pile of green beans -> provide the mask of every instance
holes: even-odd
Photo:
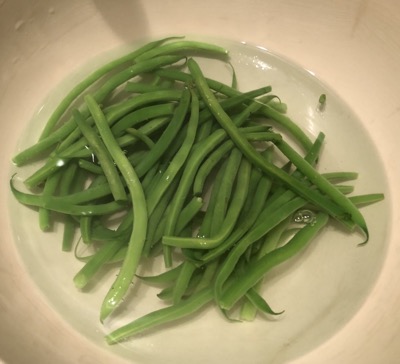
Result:
[[[70,251],[81,242],[93,247],[94,253],[86,258],[73,280],[77,288],[84,289],[102,270],[111,269],[120,262],[119,273],[104,299],[100,311],[100,321],[107,319],[123,301],[133,281],[163,286],[157,297],[165,302],[166,307],[148,314],[108,334],[105,339],[112,344],[148,329],[191,314],[212,301],[229,318],[234,307],[241,306],[239,320],[253,320],[257,313],[277,315],[262,297],[262,280],[271,269],[301,252],[333,218],[350,230],[360,229],[368,240],[367,224],[358,207],[383,200],[381,193],[351,197],[352,186],[339,183],[358,178],[354,172],[319,173],[316,168],[325,136],[321,133],[312,141],[286,113],[286,107],[268,86],[243,93],[238,90],[235,74],[230,85],[206,78],[196,59],[198,55],[229,64],[229,51],[216,45],[173,37],[151,42],[95,71],[69,92],[50,117],[37,143],[18,153],[12,161],[19,167],[41,159],[43,165],[24,180],[27,191],[16,187],[14,177],[10,182],[11,190],[18,202],[38,209],[40,229],[51,231],[56,214],[64,217],[62,250]],[[163,255],[164,273],[151,276],[138,276],[137,271],[143,258],[150,258]],[[288,135],[296,146],[287,143]],[[276,132],[274,125],[279,125],[281,132]]]

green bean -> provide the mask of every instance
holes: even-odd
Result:
[[[321,175],[328,180],[332,181],[334,180],[347,181],[356,180],[358,177],[358,173],[354,172],[345,172],[341,171],[339,172],[334,172],[322,173]]]
[[[179,275],[181,270],[183,266],[183,262],[181,264],[158,275],[154,276],[137,276],[142,280],[152,284],[161,284],[174,283]]]
[[[60,180],[61,174],[61,170],[56,173],[51,175],[46,181],[44,185],[43,192],[42,191],[43,196],[52,196],[57,189]],[[50,210],[43,208],[39,208],[38,215],[39,213],[39,226],[42,231],[47,231],[51,229],[52,225],[51,218],[51,214]]]
[[[68,199],[62,199],[59,197],[46,197],[24,193],[17,190],[13,185],[12,179],[10,183],[11,190],[14,196],[20,203],[31,206],[42,207],[54,211],[72,215],[82,216],[111,214],[123,210],[125,206],[115,201],[107,203],[94,205],[75,205],[68,202]]]
[[[348,185],[343,185],[335,184],[335,186],[339,192],[340,191],[343,194],[347,195],[353,192],[354,190],[354,186]]]
[[[168,85],[164,86],[163,85],[155,84],[150,84],[143,82],[127,82],[124,89],[125,91],[135,93],[144,93],[157,91],[162,90],[170,90],[172,86]]]
[[[317,216],[316,220],[314,224],[309,224],[304,227],[286,244],[284,246],[274,250],[252,264],[248,266],[245,272],[235,279],[235,285],[232,285],[225,290],[219,301],[219,304],[222,309],[228,310],[252,287],[272,268],[291,258],[305,248],[326,224],[330,217],[325,213],[321,212]]]
[[[178,276],[175,282],[173,287],[172,296],[173,304],[175,305],[179,303],[181,301],[184,294],[194,273],[197,268],[194,264],[186,260],[183,264]]]
[[[204,271],[201,277],[194,290],[194,292],[198,292],[211,286],[213,282],[215,275],[219,268],[219,263],[218,258],[205,266]]]
[[[292,215],[284,220],[275,227],[267,234],[263,243],[260,249],[257,254],[257,259],[261,258],[268,253],[276,249],[283,234],[286,230],[291,220]],[[240,314],[241,319],[245,320],[250,321],[254,320],[258,307],[250,300],[243,304]],[[260,279],[257,283],[251,290],[256,292],[260,289],[263,279]]]
[[[78,162],[79,167],[82,169],[94,174],[101,175],[105,174],[104,173],[102,168],[98,165],[94,163],[83,159],[79,159]]]
[[[136,110],[139,113],[140,108],[144,106],[152,105],[159,102],[175,102],[180,100],[182,96],[182,90],[169,90],[167,91],[158,91],[150,93],[143,95],[138,95],[123,101],[110,107],[105,113],[107,121],[110,126],[117,125],[117,122],[130,113]],[[165,111],[166,116],[171,114]],[[139,114],[135,117],[143,116]],[[160,110],[157,111],[160,113]]]
[[[253,306],[257,309],[264,313],[272,315],[279,315],[283,313],[285,311],[277,312],[273,311],[271,307],[268,304],[259,294],[259,293],[252,288],[251,288],[245,293],[246,297]]]
[[[82,216],[79,222],[81,234],[82,241],[87,244],[90,244],[92,239],[92,225],[93,217],[91,216]],[[89,187],[89,189],[90,189],[100,185],[104,185],[107,181],[106,177],[102,175],[92,181]]]
[[[172,103],[166,103],[168,104],[153,105],[141,108],[133,111],[120,119],[113,125],[111,129],[114,135],[119,136],[122,132],[128,128],[133,127],[142,122],[154,118],[164,116],[172,115],[173,111],[176,105]]]
[[[197,238],[210,238],[212,233],[215,233],[212,230],[212,226],[214,214],[214,211],[219,200],[219,193],[224,182],[224,178],[228,169],[229,159],[225,159],[221,165],[215,177],[212,187],[211,192],[206,210],[197,234]],[[187,254],[188,249],[183,249],[183,252]],[[168,235],[163,237],[168,239]]]
[[[222,108],[227,112],[233,109],[238,106],[244,106],[244,109],[240,115],[239,113],[239,120],[235,120],[235,124],[239,126],[253,113],[257,111],[263,104],[262,103],[263,98],[254,100],[255,97],[262,96],[271,91],[271,86],[265,86],[245,93],[241,93],[238,95],[224,99],[219,102],[221,108]],[[200,113],[200,123],[204,122],[203,121],[213,117],[211,112],[207,107]],[[245,104],[252,100],[249,106]]]
[[[349,197],[350,200],[356,205],[366,205],[378,202],[383,200],[384,198],[384,194],[380,193],[375,193],[377,194],[369,194],[354,196]]]
[[[127,201],[127,196],[123,184],[109,152],[100,138],[93,128],[86,123],[79,111],[74,110],[73,115],[75,121],[88,143],[91,149],[99,161],[110,187],[110,189],[115,201]],[[94,118],[98,117],[93,115]]]
[[[97,272],[103,267],[104,263],[111,259],[115,254],[125,243],[122,239],[108,242],[101,247],[76,274],[73,279],[73,281],[76,287],[81,289],[85,288],[90,281]]]
[[[229,140],[224,142],[221,146],[215,149],[209,156],[206,161],[202,164],[197,173],[193,185],[193,194],[198,196],[202,193],[206,179],[214,168],[229,151],[233,148],[234,144]]]
[[[269,104],[270,107],[282,114],[286,114],[287,112],[287,104],[284,103],[279,100],[279,101],[272,100]],[[309,143],[308,142],[304,143],[303,141],[303,146],[305,146]]]
[[[189,52],[193,51],[197,53],[198,52],[205,52],[210,55],[219,56],[227,56],[228,52],[227,50],[221,47],[215,45],[202,42],[192,41],[186,41],[182,40],[156,47],[136,57],[135,61],[140,62],[146,61],[146,62],[155,57],[158,57],[162,55],[171,54],[178,52],[180,53],[185,52]]]
[[[137,129],[131,128],[127,128],[126,131],[129,134],[137,138],[143,142],[149,149],[153,148],[155,144],[150,138],[139,130]]]
[[[333,185],[326,179],[318,173],[316,171],[313,167],[292,148],[284,141],[275,142],[275,143],[281,152],[284,153],[299,170],[303,174],[315,185],[323,192],[327,194],[347,212],[352,220],[359,226],[366,236],[365,242],[367,242],[369,237],[368,229],[364,218],[358,208],[344,195]],[[333,216],[342,222],[347,217]]]
[[[62,171],[62,175],[59,186],[59,195],[63,196],[68,194],[71,191],[75,191],[82,188],[86,178],[76,163],[71,163]],[[64,225],[62,243],[62,251],[71,251],[75,235],[76,226],[76,222],[72,217],[68,215],[64,215]]]
[[[20,203],[31,206],[42,207],[57,212],[65,213],[65,214],[81,216],[111,214],[123,210],[125,206],[115,201],[107,203],[94,205],[77,205],[71,204],[66,201],[52,197],[45,197],[23,193],[15,188],[11,182],[10,184],[12,192],[15,197]]]
[[[67,202],[71,204],[80,204],[94,201],[111,194],[110,186],[106,183],[102,183],[88,189],[82,190],[78,192],[73,192],[67,195],[59,196],[55,196],[52,198],[55,202],[59,201],[61,203]],[[101,175],[98,177],[102,177]]]
[[[101,321],[108,317],[111,313],[120,303],[127,291],[136,272],[142,251],[146,236],[147,228],[147,210],[145,196],[138,177],[135,171],[126,156],[117,143],[112,133],[106,120],[94,98],[89,95],[85,97],[85,101],[94,118],[96,125],[103,140],[126,182],[131,196],[133,208],[134,221],[134,225],[128,245],[128,251],[117,278],[104,299],[101,309],[100,317]]]
[[[151,150],[145,157],[136,167],[136,169],[138,176],[142,176],[162,155],[166,151],[168,147],[172,142],[177,133],[184,121],[188,108],[190,104],[190,92],[187,88],[182,94],[181,100],[175,111],[172,119],[168,126],[155,145]]]
[[[159,240],[159,236],[161,235],[164,228],[164,225],[160,223],[165,216],[165,212],[172,197],[176,190],[178,183],[177,181],[173,181],[161,198],[159,202],[155,207],[151,214],[149,214],[148,227],[148,232],[143,250],[143,256],[148,257],[153,246]],[[160,234],[158,229],[162,229]]]
[[[190,280],[185,291],[182,296],[182,300],[181,301],[186,299],[192,295],[202,277],[201,273],[199,269],[197,269],[192,275]],[[176,287],[173,285],[165,288],[160,291],[157,295],[158,298],[164,301],[167,301],[172,302],[173,300],[174,288]]]
[[[163,69],[159,69],[155,71],[155,74],[168,79],[177,80],[182,82],[186,84],[193,82],[193,78],[192,75],[175,69],[169,68],[165,68]],[[230,86],[216,80],[208,78],[206,78],[207,83],[211,89],[217,92],[230,97],[234,97],[239,95],[243,93],[235,89]]]
[[[210,231],[210,237],[214,237],[214,235],[218,233],[220,229],[226,230],[225,234],[228,235],[230,230],[229,226],[232,222],[232,228],[234,224],[247,196],[248,186],[251,167],[245,160],[241,164],[242,158],[242,154],[238,149],[234,148],[231,152],[228,158],[227,164],[222,182],[217,193],[217,200],[212,211],[212,215]],[[226,217],[228,206],[231,200],[232,192],[235,181],[236,181],[235,191],[237,198],[230,204],[234,207],[229,208],[229,218]],[[219,239],[223,239],[224,234],[223,232]],[[228,225],[224,224],[228,219]]]
[[[305,174],[321,191],[327,194],[327,196],[323,196],[317,191],[307,188],[299,181],[284,172],[274,165],[265,161],[239,132],[228,115],[223,111],[218,102],[205,81],[201,70],[193,59],[188,59],[188,65],[191,73],[202,97],[210,108],[217,120],[236,144],[236,145],[252,163],[270,175],[277,178],[286,184],[301,196],[309,200],[322,208],[328,213],[346,225],[346,220],[352,221],[358,225],[365,234],[368,241],[368,229],[361,213],[349,200],[316,172],[314,168],[310,168],[306,162],[301,163],[302,168],[301,172]]]
[[[311,148],[312,143],[310,139],[299,126],[295,123],[287,116],[283,114],[279,111],[267,104],[260,109],[260,113],[265,116],[273,120],[283,127],[294,137],[303,148],[307,151]]]
[[[106,337],[106,341],[110,344],[114,344],[131,336],[136,335],[146,330],[174,321],[192,314],[197,311],[212,300],[213,297],[211,288],[207,288],[199,292],[195,293],[190,297],[179,302],[178,304],[157,310],[137,319],[134,321],[110,333]]]
[[[176,231],[179,233],[184,230],[184,229],[192,220],[197,214],[199,212],[203,205],[203,199],[200,197],[196,197],[196,196],[192,198],[182,210],[179,216],[176,227]]]
[[[60,158],[56,158],[47,160],[44,166],[34,173],[24,181],[25,185],[29,188],[33,188],[38,186],[39,184],[43,182],[49,177],[56,172],[63,168],[69,161],[68,159]]]
[[[141,180],[142,186],[146,196],[147,199],[147,197],[154,187],[154,186],[161,177],[162,172],[166,168],[163,166],[159,164],[161,163],[156,163],[144,176]]]
[[[211,134],[213,126],[213,121],[211,120],[206,120],[200,125],[199,132],[197,133],[195,142],[198,143],[202,141],[208,137]]]
[[[76,226],[76,224],[74,220],[71,216],[68,215],[64,217],[63,237],[62,238],[62,250],[63,252],[67,252],[71,250],[75,236]]]

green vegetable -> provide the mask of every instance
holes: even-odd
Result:
[[[70,91],[50,117],[37,143],[18,153],[12,161],[19,167],[41,157],[42,164],[19,185],[15,177],[10,180],[10,191],[19,202],[38,210],[40,227],[45,231],[51,228],[55,212],[62,217],[64,228],[61,248],[66,251],[78,248],[75,237],[92,248],[94,253],[77,257],[83,263],[73,279],[76,288],[90,291],[100,272],[119,266],[117,277],[104,298],[100,310],[100,320],[110,319],[127,296],[131,283],[156,285],[161,288],[157,296],[167,306],[147,314],[108,334],[105,339],[111,344],[189,315],[212,302],[232,321],[236,303],[241,302],[239,319],[252,321],[258,314],[277,315],[262,296],[263,278],[270,270],[300,253],[333,218],[351,230],[358,226],[368,238],[368,227],[358,207],[380,201],[385,197],[379,193],[352,195],[354,186],[348,183],[357,179],[358,173],[349,171],[317,172],[325,136],[322,132],[313,140],[289,117],[290,109],[267,85],[244,93],[237,89],[238,77],[233,68],[231,86],[205,76],[195,58],[199,55],[214,58],[231,66],[227,50],[216,45],[172,37],[149,43],[95,71]],[[140,264],[157,256],[164,260],[162,274],[143,276],[137,274]],[[276,132],[269,122],[279,125],[281,132]]]

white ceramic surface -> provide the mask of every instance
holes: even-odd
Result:
[[[4,207],[0,253],[0,315],[1,327],[0,356],[6,363],[122,363],[108,348],[103,349],[75,330],[52,306],[34,283],[34,274],[19,257],[11,230],[11,217],[7,209],[10,160],[19,136],[24,132],[33,113],[46,95],[67,76],[94,57],[123,44],[146,37],[158,37],[168,34],[202,34],[214,37],[228,38],[260,45],[294,60],[314,73],[343,98],[358,116],[378,150],[389,184],[389,195],[392,201],[388,235],[388,249],[382,270],[366,301],[353,317],[332,337],[304,356],[293,359],[293,363],[397,363],[399,353],[398,349],[400,318],[397,309],[400,298],[400,292],[397,288],[400,270],[399,231],[399,209],[393,201],[399,201],[398,187],[400,175],[396,152],[399,131],[399,115],[400,107],[397,95],[400,82],[400,5],[395,1],[315,1],[221,1],[217,3],[210,1],[117,1],[112,3],[105,1],[38,1],[2,0],[0,4],[0,22],[1,142],[1,198]],[[204,351],[214,351],[218,359],[218,347],[206,347]],[[133,362],[147,362],[139,357],[134,357]]]

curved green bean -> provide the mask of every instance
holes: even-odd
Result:
[[[134,217],[132,233],[128,245],[128,251],[122,265],[120,272],[105,298],[101,307],[100,317],[101,321],[108,317],[120,303],[128,289],[136,272],[140,259],[147,232],[147,208],[145,196],[139,179],[134,169],[116,141],[112,133],[105,117],[95,100],[91,95],[84,97],[88,107],[94,118],[96,125],[103,140],[125,180],[131,196],[133,208],[133,213]]]
[[[106,341],[110,344],[114,344],[120,341],[149,329],[168,323],[187,316],[197,311],[213,299],[212,288],[207,288],[199,292],[195,293],[190,297],[179,302],[178,304],[157,310],[139,318],[132,322],[110,333],[106,337]]]

